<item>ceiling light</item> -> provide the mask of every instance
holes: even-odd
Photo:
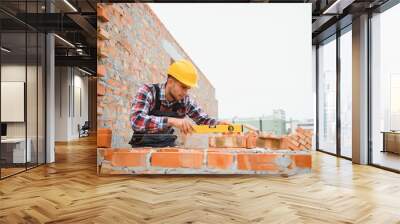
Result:
[[[84,73],[91,76],[93,74],[89,72],[78,67],[78,71],[79,70]]]
[[[67,1],[69,0],[64,0],[64,3],[68,5],[74,12],[78,12],[78,10],[69,2]]]
[[[342,14],[344,9],[353,3],[356,0],[337,0],[325,10],[324,11],[322,14]]]
[[[56,34],[54,34],[55,36],[56,37],[68,45],[74,48],[75,48],[75,45],[74,45],[65,39],[60,36]]]
[[[6,48],[2,47],[0,49],[5,52],[8,53],[10,53],[12,51]]]

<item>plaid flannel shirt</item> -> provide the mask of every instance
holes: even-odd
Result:
[[[155,106],[155,99],[156,91],[154,86],[150,85],[143,85],[139,90],[137,94],[133,100],[131,107],[131,113],[130,120],[133,131],[140,132],[152,133],[159,132],[165,130],[169,128],[167,122],[167,117],[164,117],[149,115],[149,113]],[[213,118],[209,117],[209,115],[202,111],[202,110],[195,102],[195,101],[188,96],[185,96],[182,100],[173,102],[167,101],[165,94],[165,87],[166,83],[161,83],[163,84],[158,84],[160,88],[160,111],[172,111],[172,106],[176,103],[181,103],[185,106],[176,111],[181,115],[186,115],[192,119],[196,124],[213,125],[217,124],[217,120]]]

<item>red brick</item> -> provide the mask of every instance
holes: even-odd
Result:
[[[270,154],[252,153],[254,154],[248,153],[238,153],[237,156],[237,160],[238,164],[237,165],[239,170],[244,170],[265,171],[278,171],[278,166],[275,161],[279,156],[280,155],[274,154]]]
[[[127,91],[128,90],[128,86],[126,85],[120,85],[121,92],[122,91]]]
[[[288,139],[287,137],[287,142],[288,140],[289,144],[295,145],[293,146],[299,146],[300,144],[297,140],[293,140],[295,139],[289,137]]]
[[[203,157],[203,153],[201,152],[189,150],[185,150],[185,152],[154,152],[152,155],[151,162],[152,166],[168,168],[200,168],[202,167]]]
[[[132,17],[128,16],[126,16],[125,19],[127,24],[129,25],[133,25],[133,21],[134,22]]]
[[[213,152],[209,152],[207,155],[207,166],[208,168],[217,169],[228,169],[231,167],[233,163],[233,159],[234,155],[231,153]]]
[[[97,75],[100,77],[104,77],[106,74],[106,67],[103,65],[98,65],[97,68]]]
[[[130,53],[131,55],[132,51],[132,47],[130,43],[126,40],[121,40],[123,41],[120,41],[121,46],[125,48],[124,49]]]
[[[103,107],[99,106],[97,108],[97,115],[102,115],[103,113]]]
[[[112,130],[107,128],[98,128],[97,130],[97,134],[112,134]]]
[[[109,85],[114,87],[119,88],[120,86],[120,85],[119,81],[117,81],[113,79],[108,79],[107,82]]]
[[[312,137],[313,136],[313,132],[310,130],[305,130],[305,132],[303,134],[308,137]]]
[[[257,146],[257,141],[258,135],[253,132],[249,132],[246,137],[246,148],[256,148]]]
[[[115,47],[109,47],[111,48],[107,48],[107,52],[109,53],[109,56],[114,57],[112,58],[119,57],[118,53],[119,54],[120,53],[119,49],[118,49]]]
[[[298,133],[294,134],[292,134],[287,137],[285,137],[286,139],[286,144],[289,149],[295,150],[299,150],[305,148],[304,146],[306,143],[305,139],[300,138],[298,135]],[[301,143],[303,143],[303,147],[302,145]]]
[[[103,40],[99,40],[98,38],[97,43],[97,49],[102,48],[106,47],[105,46],[105,42]]]
[[[112,159],[113,151],[114,153],[113,149],[109,148],[101,148],[103,149],[99,149],[98,152],[98,157],[102,157],[105,159],[103,160],[111,161]]]
[[[280,138],[276,136],[271,133],[262,132],[259,134],[259,138],[263,139],[264,138]]]
[[[99,28],[97,31],[97,36],[99,40],[107,40],[109,39],[109,35],[107,31],[105,29]]]
[[[100,96],[104,96],[106,91],[106,89],[104,85],[105,84],[103,84],[99,82],[97,84],[97,95]]]
[[[209,140],[209,147],[214,148],[216,147],[216,140],[215,136],[210,136],[208,140]]]
[[[303,145],[306,145],[306,141],[304,139],[300,139],[298,142]]]
[[[98,6],[97,9],[97,17],[100,21],[104,22],[108,22],[109,21],[109,17],[106,12],[106,10],[102,7]]]
[[[105,58],[109,56],[110,50],[109,48],[105,47],[100,47],[102,48],[97,48],[97,56],[101,58]]]
[[[125,148],[104,148],[99,152],[101,152],[105,160],[110,161],[112,160],[112,157],[114,153],[119,152],[127,152],[131,151],[131,149]]]
[[[299,133],[303,134],[305,131],[303,128],[299,127],[297,129],[296,127],[296,132]]]
[[[288,143],[289,139],[286,137],[284,138],[282,138],[280,143],[280,147],[278,148],[283,149],[288,149],[288,147],[289,141]]]
[[[267,137],[261,138],[259,137],[256,142],[257,146],[258,147],[272,149],[279,149],[281,144],[281,139],[274,137]]]
[[[109,88],[106,88],[106,94],[110,96],[114,93],[113,89]],[[106,106],[110,107],[111,106],[115,106],[110,104],[112,103],[110,103]]]
[[[100,128],[98,128],[97,131],[97,147],[100,148],[110,148],[111,146],[112,133],[110,129]]]
[[[292,159],[294,162],[296,167],[301,168],[311,168],[312,166],[312,155],[310,154],[306,155],[292,155]]]
[[[134,151],[126,152],[115,152],[112,157],[112,163],[111,161],[112,166],[120,166],[139,167],[145,167],[146,165],[146,158],[148,151],[144,150],[132,150]]]
[[[215,146],[221,148],[246,148],[246,137],[241,135],[226,135],[222,136],[216,136],[215,139]]]
[[[288,148],[292,150],[300,150],[300,148],[301,150],[300,145],[296,145],[288,144]]]
[[[297,136],[301,138],[299,139],[306,139],[307,138],[304,134],[300,133],[297,133]]]

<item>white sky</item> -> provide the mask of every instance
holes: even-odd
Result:
[[[219,118],[262,116],[272,114],[272,109],[285,109],[287,118],[301,119],[313,117],[313,98],[311,60],[312,51],[311,36],[311,4],[211,4],[163,4],[151,3],[150,6],[176,40],[210,81],[216,89],[216,97],[219,103]]]

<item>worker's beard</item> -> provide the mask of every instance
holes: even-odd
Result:
[[[173,101],[178,101],[178,100],[172,93],[171,96],[173,99]]]
[[[177,99],[170,89],[166,89],[166,95],[171,97],[173,100],[171,101],[179,101]]]

